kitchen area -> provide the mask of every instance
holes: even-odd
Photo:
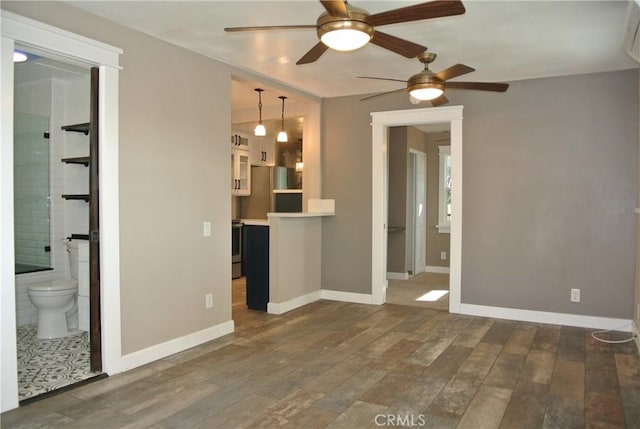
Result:
[[[291,94],[282,95],[282,91],[259,87],[259,83],[234,79],[232,83],[231,171],[232,221],[232,309],[253,310],[279,314],[320,299],[321,261],[321,233],[322,217],[334,214],[334,200],[321,200],[319,189],[319,106]]]

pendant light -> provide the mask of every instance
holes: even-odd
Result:
[[[266,131],[265,127],[262,122],[262,109],[261,94],[264,90],[261,88],[256,88],[254,89],[257,93],[258,91],[259,99],[258,107],[259,109],[259,122],[257,126],[255,127],[254,134],[256,136],[266,136]]]
[[[285,100],[288,98],[285,96],[279,96],[279,97],[282,101],[282,106],[281,127],[281,131],[278,133],[277,138],[277,142],[288,142],[288,137],[286,132],[284,128],[284,106]]]

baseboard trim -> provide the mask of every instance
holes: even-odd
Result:
[[[408,280],[410,275],[406,272],[402,273],[396,272],[387,272],[386,276],[387,280]]]
[[[311,303],[320,300],[322,297],[322,291],[316,291],[311,293],[297,297],[287,301],[280,303],[275,303],[269,302],[267,305],[267,312],[270,314],[274,314],[279,315]]]
[[[497,307],[461,303],[460,308],[460,314],[495,318],[540,323],[599,329],[615,330],[625,332],[631,332],[633,323],[631,319],[623,319],[602,317],[549,312]]]
[[[231,333],[234,331],[234,322],[231,320],[194,333],[162,343],[122,356],[122,370],[126,371],[166,357]]]
[[[373,297],[371,294],[364,294],[347,292],[322,289],[322,299],[345,302],[364,304],[374,304]]]
[[[425,271],[425,272],[432,273],[438,273],[449,274],[450,272],[450,268],[448,267],[434,266],[426,266]]]

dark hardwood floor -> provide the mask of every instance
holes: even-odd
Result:
[[[2,428],[222,428],[372,428],[379,427],[480,428],[640,428],[640,361],[634,343],[608,344],[595,341],[586,329],[462,316],[423,308],[395,305],[373,306],[320,301],[280,316],[247,310],[243,304],[242,280],[234,282],[233,317],[237,327],[235,333],[145,366],[28,405],[2,415]],[[610,334],[618,338],[629,334]]]

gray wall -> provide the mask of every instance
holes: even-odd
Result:
[[[507,93],[497,94],[469,91],[448,91],[450,105],[464,104],[464,170],[462,266],[462,302],[466,303],[611,317],[631,318],[634,286],[635,230],[634,211],[638,181],[638,73],[634,70],[514,82]],[[323,193],[326,198],[336,198],[337,216],[325,220],[323,227],[323,288],[350,292],[371,293],[371,145],[370,112],[413,108],[403,93],[360,102],[358,97],[341,97],[324,100],[323,152],[324,156]],[[570,288],[582,289],[582,304],[571,304],[568,297]]]
[[[231,320],[230,273],[230,221],[231,211],[229,182],[230,170],[230,71],[225,65],[152,38],[60,3],[50,2],[3,2],[1,8],[89,37],[123,48],[120,77],[120,97],[119,164],[120,184],[122,352],[127,354]],[[202,223],[205,219],[212,222],[212,238],[202,238]],[[205,293],[214,293],[214,309],[205,310]]]

